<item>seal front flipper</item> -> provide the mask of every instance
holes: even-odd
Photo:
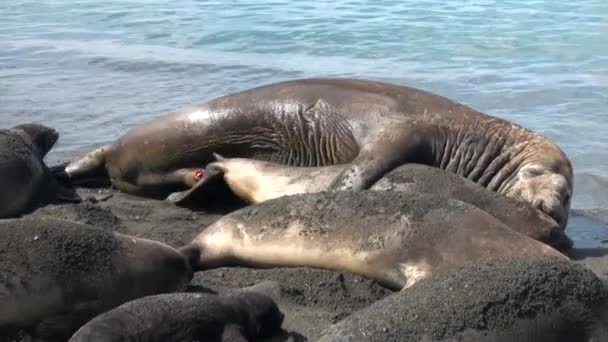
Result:
[[[368,189],[385,174],[400,165],[407,163],[431,164],[432,158],[433,137],[438,133],[436,128],[426,125],[407,123],[400,130],[393,126],[390,132],[382,131],[365,141],[364,147],[351,164],[338,175],[330,189],[334,191],[355,190],[355,191]]]
[[[244,335],[242,330],[240,326],[236,324],[229,324],[224,327],[221,338],[221,342],[253,342],[244,336]]]

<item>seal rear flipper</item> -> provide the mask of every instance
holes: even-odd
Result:
[[[110,187],[111,185],[110,179],[104,175],[98,175],[84,176],[73,179],[65,170],[67,166],[71,162],[66,162],[61,164],[55,165],[48,167],[51,174],[57,181],[57,182],[61,184],[69,187],[75,185],[83,187],[91,187],[95,188],[102,187]]]
[[[101,178],[107,178],[108,176],[106,168],[106,155],[113,149],[112,144],[108,144],[100,147],[86,154],[81,158],[69,162],[64,165],[59,165],[52,167],[53,173],[59,178],[66,175],[70,180],[75,181],[82,179]]]
[[[246,337],[245,337],[241,328],[241,327],[235,324],[227,324],[224,328],[221,339],[222,342],[253,342]]]

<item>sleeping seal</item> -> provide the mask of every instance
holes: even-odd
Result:
[[[50,172],[43,159],[55,144],[59,136],[56,130],[43,125],[30,123],[16,126],[10,129],[0,129],[0,218],[18,217],[32,211],[38,207],[53,202],[80,202],[81,198],[72,190],[59,185]]]
[[[34,219],[25,218],[0,220],[0,304],[0,334],[19,329],[24,329],[36,337],[67,339],[83,324],[93,317],[127,301],[148,295],[184,290],[191,279],[192,273],[183,255],[174,249],[161,243],[120,234],[69,221],[50,219]]]
[[[490,116],[438,95],[405,86],[368,80],[337,78],[312,78],[292,80],[265,85],[213,99],[196,106],[175,111],[128,131],[115,142],[99,148],[54,170],[75,182],[94,176],[108,177],[114,186],[121,191],[148,197],[166,198],[170,193],[190,188],[200,177],[202,168],[212,160],[212,153],[217,152],[228,157],[243,157],[277,162],[292,166],[322,166],[351,163],[349,167],[343,170],[332,185],[332,190],[366,190],[384,174],[402,163],[419,163],[438,167],[465,177],[491,190],[529,203],[550,215],[562,226],[566,226],[572,191],[572,167],[568,158],[558,146],[546,138],[511,122]]]
[[[280,330],[284,317],[275,302],[268,296],[254,292],[249,291],[234,295],[220,295],[200,293],[177,293],[149,296],[128,302],[96,317],[83,326],[70,338],[69,342],[181,342],[188,341],[255,342],[261,338],[270,337]]]
[[[471,263],[445,274],[432,277],[407,290],[393,294],[353,314],[325,330],[318,342],[353,342],[357,341],[382,342],[395,341],[490,342],[577,342],[608,341],[608,314],[608,290],[593,272],[577,264],[541,257],[518,257],[510,258],[498,257]]]
[[[440,196],[421,194],[414,196],[401,192],[363,190],[362,193],[347,191],[309,193],[284,197],[245,207],[224,216],[206,228],[190,243],[180,249],[189,259],[194,271],[233,265],[260,267],[309,267],[348,272],[373,279],[381,285],[391,289],[407,288],[430,275],[443,272],[471,261],[502,255],[546,255],[568,260],[565,256],[551,247],[510,229],[491,215],[467,203]]]
[[[501,221],[506,225],[532,238],[545,243],[563,252],[571,249],[573,242],[563,231],[562,227],[547,215],[528,204],[494,192],[482,187],[467,179],[441,169],[419,164],[406,164],[392,170],[375,183],[369,190],[391,190],[404,192],[414,197],[421,193],[428,193],[465,202],[484,210]],[[202,187],[207,182],[217,177],[221,177],[232,191],[241,198],[253,204],[284,196],[305,193],[328,191],[334,179],[347,165],[319,167],[292,167],[281,164],[242,158],[225,158],[215,153],[217,161],[208,164],[197,187]],[[186,198],[190,190],[169,195],[168,200],[178,202]]]

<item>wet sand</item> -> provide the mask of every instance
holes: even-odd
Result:
[[[341,320],[357,310],[364,308],[393,293],[370,280],[350,274],[304,268],[255,269],[240,267],[234,268],[221,268],[197,273],[190,284],[189,291],[198,291],[223,293],[265,282],[271,295],[278,301],[279,306],[286,316],[283,328],[286,333],[270,341],[315,341],[328,326]],[[78,192],[85,201],[78,204],[48,205],[26,216],[33,217],[50,217],[71,220],[139,237],[157,240],[178,248],[189,242],[205,228],[230,210],[237,209],[239,205],[232,205],[229,210],[210,209],[204,210],[178,207],[168,202],[141,198],[107,189],[91,189],[79,188]],[[582,249],[575,248],[571,254],[576,262],[584,265],[601,277],[608,280],[608,248]]]

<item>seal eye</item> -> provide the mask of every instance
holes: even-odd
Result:
[[[522,173],[522,178],[527,179],[539,176],[542,174],[543,174],[543,170],[538,168],[530,167],[531,168],[526,168],[521,171]]]

